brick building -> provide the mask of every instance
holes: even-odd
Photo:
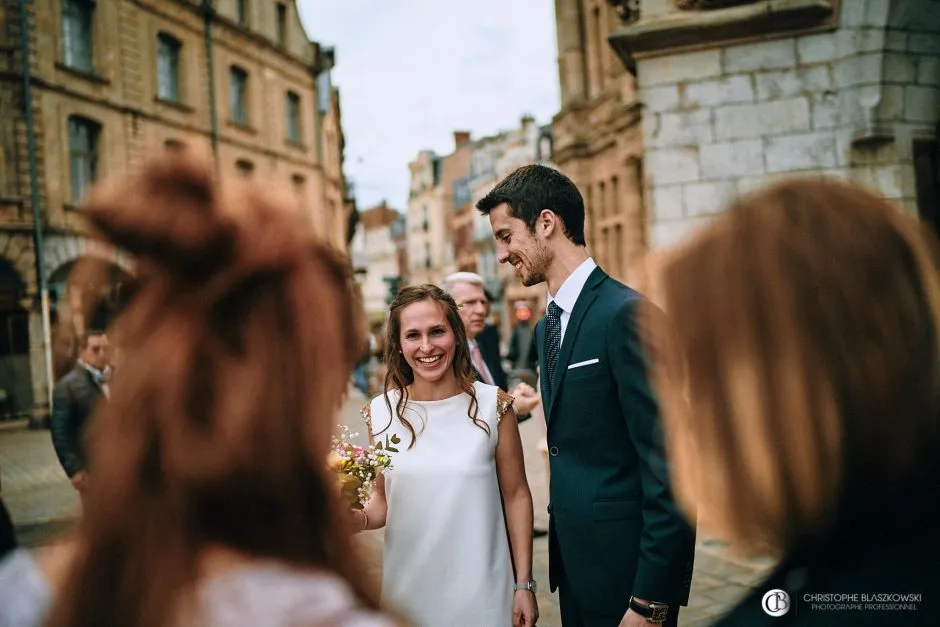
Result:
[[[342,172],[342,137],[338,93],[329,83],[334,52],[308,40],[293,1],[235,0],[34,0],[25,3],[28,28],[24,38],[29,51],[29,106],[35,141],[30,147],[18,0],[0,0],[0,387],[7,391],[6,407],[0,402],[0,415],[34,410],[36,416],[46,411],[47,381],[33,223],[34,196],[43,234],[43,275],[48,284],[53,318],[53,359],[57,371],[69,361],[74,336],[102,323],[121,305],[120,284],[133,273],[133,260],[87,237],[80,202],[94,180],[137,166],[149,155],[184,141],[213,148],[220,174],[258,177],[296,193],[297,207],[331,243],[345,249],[348,212],[351,205]],[[99,259],[110,276],[105,285],[75,285],[68,280],[71,265],[82,256]],[[103,295],[106,303],[99,320],[84,320],[76,313],[85,299]]]

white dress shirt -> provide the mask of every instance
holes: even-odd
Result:
[[[560,316],[561,334],[560,344],[564,342],[564,337],[571,314],[579,296],[590,275],[598,265],[589,257],[576,268],[562,284],[555,295],[548,294],[548,303],[554,302],[563,310]]]

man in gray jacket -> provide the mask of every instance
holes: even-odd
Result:
[[[74,368],[57,382],[53,390],[53,403],[51,421],[51,437],[58,459],[73,485],[80,493],[84,490],[86,482],[86,465],[83,439],[86,424],[102,394],[107,396],[110,371],[108,364],[108,339],[104,331],[89,331],[80,341],[81,354]]]

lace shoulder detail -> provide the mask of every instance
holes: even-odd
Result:
[[[503,417],[512,407],[515,398],[501,389],[497,389],[497,423],[499,423]]]

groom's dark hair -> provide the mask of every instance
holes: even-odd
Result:
[[[585,246],[584,227],[585,210],[582,196],[573,182],[558,170],[542,165],[528,165],[517,169],[501,181],[484,197],[475,206],[485,217],[497,206],[507,203],[510,215],[522,220],[530,232],[534,232],[535,225],[542,210],[547,209],[556,214],[563,222],[565,235],[576,245]]]

